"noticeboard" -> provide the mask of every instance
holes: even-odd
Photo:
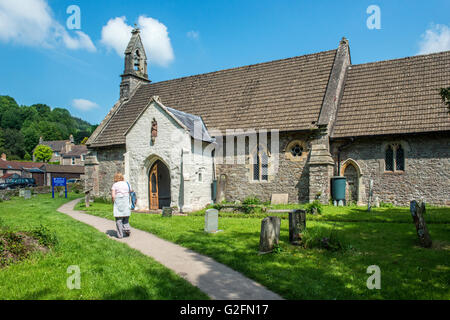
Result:
[[[52,178],[52,198],[54,198],[54,187],[63,186],[65,187],[65,198],[67,198],[67,180],[66,178],[56,177],[54,178]]]

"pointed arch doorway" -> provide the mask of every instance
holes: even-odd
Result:
[[[161,160],[157,160],[152,166],[149,172],[149,206],[150,210],[156,210],[161,209],[164,207],[169,207],[171,203],[170,180],[170,173],[168,168]]]

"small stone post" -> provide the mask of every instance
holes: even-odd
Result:
[[[277,217],[270,216],[263,219],[261,225],[260,243],[259,248],[260,253],[265,253],[272,252],[274,246],[278,244],[279,242],[281,219]]]
[[[370,212],[372,207],[373,191],[373,179],[370,179],[369,184],[369,191],[368,202],[368,206],[367,211]]]
[[[420,245],[425,248],[429,248],[432,246],[432,242],[431,237],[428,231],[423,215],[425,212],[425,203],[421,201],[417,202],[418,201],[414,200],[410,202],[410,210],[414,223],[416,227],[418,238],[419,236]]]
[[[306,228],[306,211],[304,210],[294,210],[290,212],[289,213],[289,240],[291,244],[297,245],[300,243],[301,239],[301,234]]]
[[[90,205],[90,190],[86,190],[88,191],[85,191],[85,205],[87,209]]]

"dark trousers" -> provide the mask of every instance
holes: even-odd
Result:
[[[117,232],[118,238],[123,238],[123,235],[124,231],[128,233],[130,232],[129,216],[125,217],[116,217],[115,220],[116,220]]]

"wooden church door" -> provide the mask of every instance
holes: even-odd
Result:
[[[150,210],[155,210],[159,209],[159,205],[158,200],[159,197],[158,192],[158,179],[157,164],[155,164],[152,168],[150,172],[149,178],[150,202]]]

